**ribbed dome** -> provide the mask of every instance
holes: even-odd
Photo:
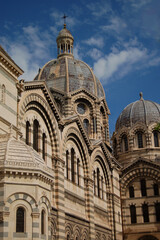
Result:
[[[59,38],[68,38],[68,37],[73,39],[73,37],[70,31],[67,29],[65,24],[64,23],[64,28],[60,31],[57,37],[57,41]]]
[[[12,138],[8,138],[7,136],[2,139],[1,137],[0,142],[0,157],[2,167],[3,165],[7,168],[11,168],[14,169],[18,168],[19,169],[35,171],[39,170],[48,174],[51,175],[53,174],[51,169],[47,167],[46,163],[44,161],[38,153],[30,147],[24,143],[20,141],[16,140]]]
[[[100,98],[105,96],[104,95],[104,91],[102,86],[100,82],[95,76],[92,70],[87,64],[82,61],[67,57],[63,57],[58,59],[52,60],[45,65],[41,70],[35,80],[41,80],[46,81],[47,84],[49,88],[54,88],[61,91],[66,92],[72,92],[74,91],[82,88],[86,90],[92,94],[95,95]]]
[[[138,122],[143,123],[147,125],[151,123],[153,123],[160,122],[160,104],[158,104],[154,102],[146,100],[143,99],[142,94],[140,100],[134,102],[128,105],[122,112],[117,120],[116,125],[116,131],[117,131],[124,126],[127,127],[131,127],[136,123]]]

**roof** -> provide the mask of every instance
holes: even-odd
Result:
[[[62,57],[64,58],[56,59],[52,60],[46,64],[44,66],[40,71],[38,75],[35,80],[47,81],[46,82],[49,88],[53,88],[64,92],[73,92],[77,90],[82,88],[86,90],[93,95],[94,95],[100,98],[105,96],[103,88],[99,80],[97,79],[92,70],[87,64],[82,61],[67,57]]]
[[[1,167],[9,168],[10,169],[15,170],[17,169],[23,171],[27,171],[35,172],[39,171],[44,173],[50,176],[51,177],[53,176],[52,169],[49,168],[39,154],[32,148],[21,141],[19,141],[11,137],[8,138],[7,135],[1,138],[0,139],[0,163]]]
[[[118,118],[116,124],[116,131],[125,126],[126,127],[131,127],[138,122],[141,123],[148,125],[155,122],[156,123],[160,122],[160,104],[148,100],[144,100],[142,96],[141,96],[140,100],[134,102],[125,107]]]

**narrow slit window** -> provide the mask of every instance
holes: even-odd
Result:
[[[135,205],[131,205],[130,208],[131,222],[132,223],[136,223],[137,222],[136,209]]]
[[[154,145],[155,147],[159,147],[159,145],[158,132],[156,131],[154,131],[153,135],[154,133]]]
[[[141,192],[142,196],[147,196],[146,184],[146,180],[145,179],[141,179],[140,184],[141,182]]]
[[[153,187],[154,189],[154,195],[157,196],[159,195],[159,187],[157,183],[154,183]]]
[[[134,196],[134,188],[135,187],[131,186],[129,188],[129,194],[130,198],[134,198],[135,194]]]
[[[137,132],[138,148],[143,148],[143,136],[142,132]]]
[[[25,212],[24,208],[20,207],[17,209],[16,216],[16,232],[19,232],[24,233],[25,223]]]
[[[74,164],[75,152],[73,148],[71,150],[71,178],[72,182],[75,182],[75,173]]]
[[[42,138],[42,156],[45,161],[46,159],[46,151],[47,153],[46,148],[46,135],[47,134],[43,133]]]
[[[143,204],[142,206],[143,216],[144,222],[149,222],[149,218],[148,205],[147,204]]]
[[[39,126],[39,122],[35,119],[33,123],[33,147],[38,153],[38,145],[39,139],[38,138]]]
[[[30,143],[30,124],[28,120],[26,123],[26,144],[29,145]]]
[[[45,234],[45,212],[46,211],[42,210],[41,215],[41,234]]]

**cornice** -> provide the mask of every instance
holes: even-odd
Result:
[[[5,66],[6,69],[17,78],[18,77],[24,73],[24,72],[12,59],[2,47],[0,45],[0,63],[4,66]]]

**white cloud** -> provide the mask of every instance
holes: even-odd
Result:
[[[120,33],[125,30],[127,26],[125,22],[120,18],[116,16],[117,17],[114,17],[112,16],[109,21],[111,23],[108,25],[102,26],[102,30],[105,31],[113,31],[117,33]]]
[[[99,47],[100,48],[104,46],[104,41],[102,37],[97,37],[99,38],[93,37],[92,37],[88,39],[83,42],[91,46],[93,45]]]
[[[16,36],[15,40],[8,40],[10,39],[5,40],[5,37],[1,38],[2,41],[5,42],[5,46],[3,43],[3,45],[9,54],[12,58],[24,71],[24,74],[19,78],[23,78],[28,81],[31,81],[36,75],[40,66],[41,66],[47,61],[51,58],[50,55],[50,49],[51,45],[54,45],[54,42],[52,34],[51,34],[46,30],[42,32],[41,29],[35,26],[26,26],[28,27],[23,27],[19,33],[16,33]]]
[[[74,53],[73,51],[74,55],[74,58],[80,60],[82,60],[82,52],[80,47],[78,43],[77,45],[74,46]]]
[[[105,83],[107,83],[116,79],[124,76],[130,72],[132,70],[133,72],[135,64],[137,64],[142,60],[143,60],[147,57],[147,53],[146,49],[139,49],[136,47],[130,47],[132,48],[125,49],[120,51],[116,53],[111,52],[110,54],[105,56],[105,57],[99,59],[94,65],[94,70],[96,75]]]
[[[135,0],[131,0],[131,6],[137,9],[138,9],[143,7],[152,1],[153,0],[137,0],[139,1]]]
[[[92,49],[91,48],[88,52],[88,55],[95,60],[96,60],[102,57],[102,52],[99,50],[95,48]]]
[[[96,17],[100,17],[107,14],[108,12],[112,11],[111,7],[109,3],[110,2],[108,2],[104,0],[100,0],[102,1],[93,2],[86,5],[89,10],[91,11],[92,15]]]

